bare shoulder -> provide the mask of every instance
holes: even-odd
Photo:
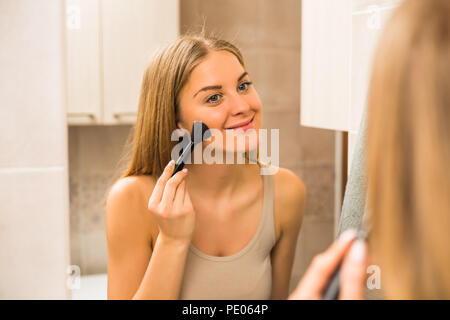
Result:
[[[144,236],[148,241],[152,242],[155,233],[158,229],[156,223],[147,208],[148,201],[155,185],[155,179],[150,176],[132,176],[122,178],[116,181],[110,189],[108,193],[106,204],[106,217],[107,237],[125,237],[128,235]]]
[[[275,204],[276,220],[278,220],[278,228],[282,231],[287,228],[298,227],[301,225],[303,218],[304,208],[306,197],[306,189],[302,180],[295,173],[288,169],[283,168],[279,168],[274,177],[275,189]]]
[[[145,195],[145,191],[153,188],[156,182],[152,176],[131,176],[127,177],[121,178],[114,183],[110,190],[108,195],[108,199],[119,196],[120,197],[134,198]]]
[[[278,194],[281,201],[287,205],[299,204],[299,203],[303,202],[306,195],[306,189],[304,184],[302,180],[295,173],[288,169],[284,168],[279,168],[275,176],[275,189]]]
[[[121,178],[114,183],[110,190],[108,194],[107,201],[107,205],[122,206],[134,206],[135,208],[141,204],[149,191],[150,195],[154,187],[155,183],[154,179],[150,176],[131,176],[127,177]]]

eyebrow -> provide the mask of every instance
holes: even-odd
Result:
[[[212,90],[216,89],[220,89],[223,87],[220,85],[215,85],[211,86],[207,86],[201,89],[195,93],[193,97],[195,98],[197,94],[201,92],[202,91]],[[238,83],[243,77],[245,77],[248,73],[248,72],[244,72],[237,80]]]

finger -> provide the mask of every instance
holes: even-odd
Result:
[[[149,202],[150,203],[156,203],[154,204],[160,203],[164,190],[166,184],[169,178],[170,178],[174,168],[175,161],[171,160],[166,166],[163,171],[163,172],[156,182],[154,189],[150,197]]]
[[[187,169],[184,169],[179,172],[178,172],[168,180],[165,186],[162,198],[161,203],[164,207],[172,207],[176,190],[186,175],[187,173]]]
[[[189,193],[186,187],[185,192],[184,198],[183,205],[191,205],[191,201]]]
[[[178,209],[183,207],[183,203],[185,195],[185,180],[183,180],[178,187],[175,194],[174,207]]]
[[[351,244],[354,240],[356,236],[356,231],[352,230],[348,230],[341,235],[339,239],[334,242],[325,252],[315,257],[312,263],[306,272],[299,285],[299,295],[303,297],[309,296],[313,296],[320,298],[323,291],[328,284],[332,275],[339,265],[346,252],[349,250]]]
[[[347,255],[345,256],[341,271],[341,278],[340,299],[350,299],[354,300],[359,299],[364,299],[364,288],[366,277],[367,255],[367,250],[365,242],[361,240],[357,240],[352,245]]]

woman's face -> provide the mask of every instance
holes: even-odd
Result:
[[[219,141],[213,138],[215,150],[223,150],[227,152],[246,151],[255,149],[259,140],[258,133],[262,123],[261,104],[259,96],[251,82],[250,78],[238,60],[231,52],[223,51],[211,51],[206,58],[193,70],[186,84],[180,92],[179,101],[179,107],[180,117],[177,126],[191,131],[192,126],[194,121],[203,121],[209,128],[219,130],[223,137],[222,145],[218,145]],[[245,138],[245,150],[236,146],[238,137],[243,138],[243,136],[252,136],[253,139]],[[233,134],[234,145],[227,145],[226,140],[227,132]],[[247,124],[236,128],[242,123]]]

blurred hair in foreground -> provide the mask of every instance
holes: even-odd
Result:
[[[383,33],[375,56],[369,93],[368,164],[368,183],[369,219],[371,227],[369,246],[374,262],[381,267],[383,291],[388,299],[450,299],[450,97],[450,0],[406,0],[393,14]]]

